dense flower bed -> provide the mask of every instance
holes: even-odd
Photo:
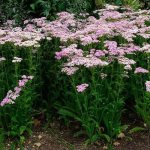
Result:
[[[88,136],[88,142],[93,142],[100,138],[107,140],[108,142],[114,137],[123,132],[122,118],[124,110],[128,111],[127,105],[134,108],[139,116],[143,119],[147,127],[150,127],[150,53],[150,25],[149,27],[150,14],[150,10],[141,10],[137,12],[113,6],[109,6],[105,9],[93,11],[93,17],[88,14],[81,14],[77,17],[73,14],[66,12],[58,13],[58,17],[55,21],[49,22],[44,17],[30,20],[25,20],[23,28],[17,27],[13,27],[13,21],[8,21],[4,26],[0,28],[0,42],[1,46],[0,59],[0,67],[4,68],[0,73],[1,77],[9,74],[10,65],[3,66],[5,62],[10,61],[4,49],[4,46],[6,50],[8,42],[13,43],[17,48],[22,47],[28,54],[28,62],[25,67],[31,71],[24,72],[24,67],[17,67],[26,60],[26,56],[14,48],[11,56],[11,60],[14,64],[15,78],[22,76],[22,80],[19,80],[19,86],[15,87],[14,91],[9,91],[5,97],[7,87],[4,85],[4,89],[0,96],[2,100],[1,106],[5,108],[4,103],[12,104],[19,96],[23,86],[31,79],[35,76],[41,84],[35,91],[37,95],[40,95],[40,101],[47,101],[46,105],[47,111],[57,111],[60,117],[68,123],[74,120],[81,126],[76,135],[85,134]],[[1,83],[6,84],[3,77]],[[40,86],[42,92],[38,94]],[[39,61],[39,65],[34,64]],[[37,61],[31,61],[36,58]],[[26,72],[26,75],[20,74]],[[14,107],[14,104],[9,107]],[[40,102],[41,103],[45,104],[45,102]],[[35,82],[33,89],[36,84]],[[11,87],[10,82],[9,87]]]

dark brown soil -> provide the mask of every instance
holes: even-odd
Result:
[[[31,137],[28,138],[24,145],[24,149],[23,150],[108,150],[150,150],[150,132],[148,131],[140,132],[132,134],[126,133],[125,132],[125,137],[121,139],[119,139],[113,142],[114,146],[113,145],[114,149],[110,149],[107,145],[100,141],[92,145],[86,146],[85,145],[85,138],[74,138],[71,130],[66,128],[61,128],[61,130],[59,126],[56,122],[55,124],[52,124],[51,127],[44,129],[39,128],[34,131]],[[18,149],[17,148],[15,150],[21,150],[23,149],[18,148]],[[11,149],[8,146],[7,150]]]
[[[64,132],[56,133],[50,129],[46,132],[34,132],[32,138],[31,136],[25,144],[25,149],[28,150],[100,150],[107,149],[107,146],[102,143],[98,143],[90,146],[85,147],[83,139],[79,139],[73,138],[73,137],[67,133]],[[114,149],[117,150],[150,150],[150,135],[146,132],[141,132],[139,133],[134,134],[130,137],[125,137],[122,139],[115,142],[118,146],[114,146]],[[35,144],[39,144],[40,145],[39,147]],[[68,137],[67,137],[68,135],[70,136]]]
[[[25,150],[101,150],[110,149],[105,144],[101,142],[96,142],[98,143],[89,146],[85,146],[85,139],[83,138],[74,138],[70,130],[65,130],[61,131],[57,128],[53,127],[54,128],[50,128],[45,131],[41,132],[42,131],[35,131],[31,137],[29,138],[25,144]],[[132,134],[133,135],[126,134],[125,137],[119,140],[119,139],[113,142],[117,146],[114,146],[114,150],[150,150],[150,134],[147,130],[146,132],[140,132]]]

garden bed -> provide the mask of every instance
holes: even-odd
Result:
[[[1,86],[0,95],[0,125],[1,137],[6,138],[18,139],[18,143],[23,144],[27,136],[32,134],[32,127],[42,124],[46,124],[54,119],[61,122],[61,129],[56,128],[56,145],[63,139],[69,143],[81,143],[81,148],[83,144],[82,141],[87,145],[93,145],[93,143],[101,144],[102,140],[110,145],[115,145],[119,148],[129,144],[125,140],[115,141],[118,137],[131,140],[129,133],[133,133],[139,131],[148,131],[150,127],[150,20],[150,10],[140,10],[135,12],[128,8],[123,8],[116,6],[106,5],[106,9],[95,10],[92,15],[86,13],[82,13],[78,16],[68,12],[61,12],[57,14],[57,19],[53,21],[48,21],[46,17],[30,19],[24,21],[23,27],[16,27],[14,21],[8,20],[0,29],[0,82]],[[148,133],[145,132],[133,135],[133,141],[142,142],[139,137],[140,135],[149,141]],[[43,138],[45,142],[50,140],[48,134],[43,130]],[[136,122],[129,127],[131,118]],[[55,125],[51,126],[51,130],[55,131]],[[64,132],[61,137],[57,132]],[[37,142],[35,146],[43,147]],[[61,143],[57,146],[68,146]],[[79,137],[74,140],[73,136]],[[32,140],[35,134],[39,134],[34,132]],[[69,130],[65,128],[70,126]],[[72,131],[75,133],[71,136]],[[52,132],[51,135],[53,140]],[[51,142],[46,143],[51,144]]]
[[[66,128],[60,129],[60,125],[57,124],[59,123],[54,123],[50,125],[53,126],[46,129],[39,128],[33,131],[33,132],[32,136],[29,137],[23,145],[24,149],[25,150],[106,150],[109,148],[108,147],[105,142],[99,141],[91,145],[89,145],[85,146],[85,138],[82,137],[78,138],[73,137],[73,134],[71,130]],[[140,132],[131,134],[127,133],[125,133],[125,137],[121,138],[123,139],[118,139],[114,141],[115,146],[113,145],[114,150],[149,150],[150,148],[150,132],[147,131],[143,132],[142,131]],[[10,148],[11,143],[5,145],[7,145],[7,150],[11,149]],[[18,150],[20,149],[18,147],[18,149],[16,148]]]

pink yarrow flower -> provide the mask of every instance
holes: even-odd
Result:
[[[6,59],[5,57],[0,57],[0,62],[3,61],[7,60]]]
[[[95,54],[93,54],[97,57],[101,57],[106,55],[105,54],[102,50],[96,50]]]
[[[149,92],[150,92],[150,81],[146,81],[145,86],[146,84],[146,91]]]
[[[149,73],[149,71],[141,67],[137,67],[139,68],[136,68],[134,72],[135,74],[140,73]]]
[[[16,102],[14,102],[17,98],[18,97],[19,97],[22,90],[25,86],[28,81],[33,79],[33,76],[29,76],[23,75],[21,80],[19,80],[17,88],[16,86],[13,91],[11,90],[8,91],[7,94],[4,99],[0,102],[0,106],[3,106],[7,104],[12,104]]]
[[[76,67],[65,67],[63,68],[62,68],[61,72],[63,72],[70,76],[71,75],[72,75],[80,68]]]
[[[131,65],[127,65],[123,68],[126,70],[132,70],[132,69]]]
[[[86,90],[86,89],[89,85],[85,83],[77,86],[76,87],[78,92],[82,92]]]

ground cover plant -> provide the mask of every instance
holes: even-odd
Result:
[[[0,122],[0,126],[2,133],[8,136],[20,137],[20,141],[24,140],[24,133],[31,132],[32,120],[35,113],[45,113],[46,119],[54,117],[60,118],[67,125],[73,124],[78,124],[79,127],[76,132],[75,136],[83,135],[87,137],[87,144],[95,142],[100,139],[110,142],[123,132],[126,127],[122,121],[123,115],[125,112],[129,113],[129,109],[127,105],[136,112],[138,116],[142,119],[146,128],[150,128],[150,35],[150,11],[146,10],[134,11],[116,6],[106,5],[106,8],[94,11],[92,16],[87,13],[81,13],[77,18],[74,14],[66,12],[61,12],[57,14],[58,18],[53,21],[49,21],[44,17],[24,21],[24,27],[14,27],[15,23],[9,19],[0,29],[0,76],[1,88],[0,93],[1,103],[0,114],[1,118]]]

